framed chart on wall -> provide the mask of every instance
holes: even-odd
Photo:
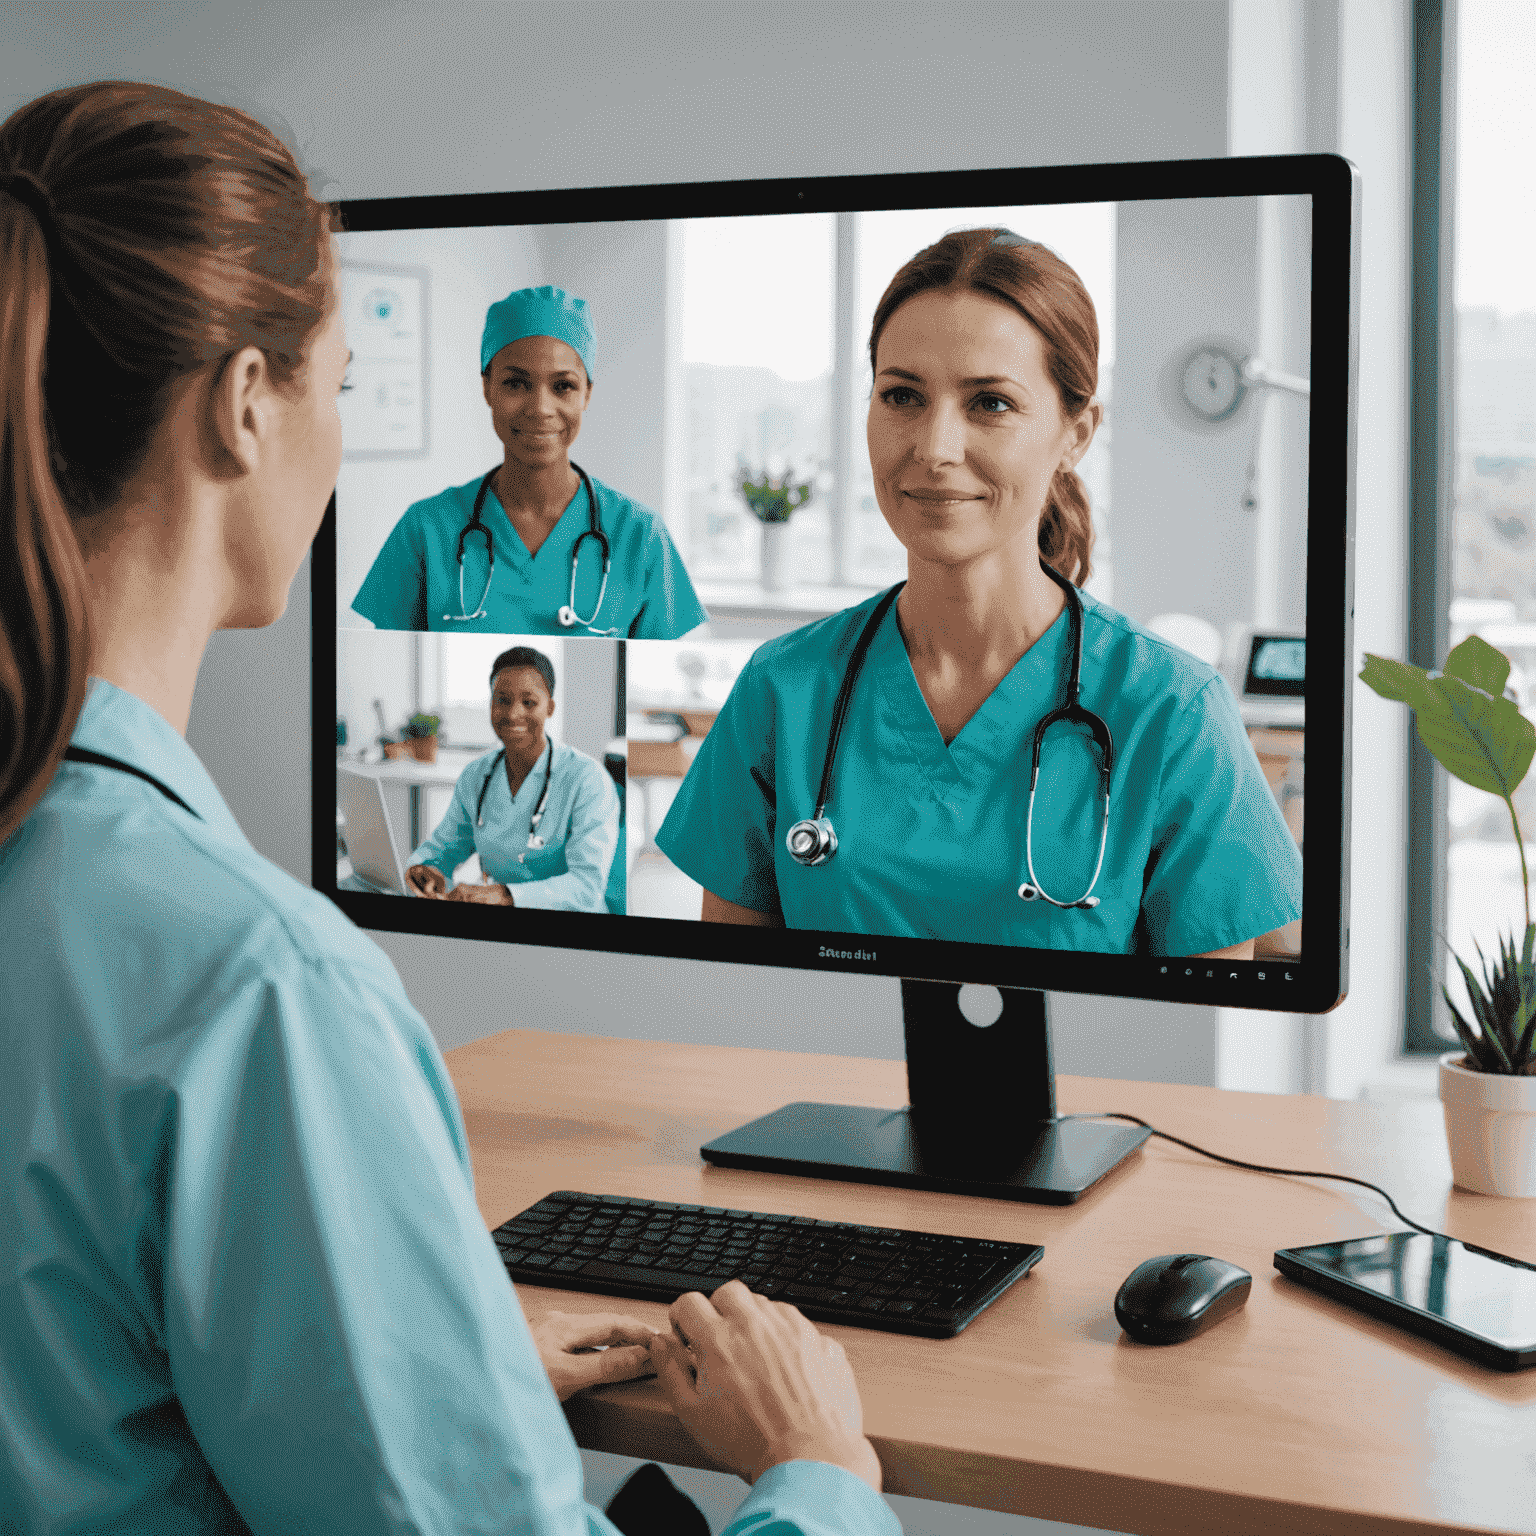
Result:
[[[429,275],[425,268],[346,262],[341,264],[341,298],[352,359],[340,405],[346,459],[363,460],[425,457],[429,450],[427,398],[428,387],[427,330]]]

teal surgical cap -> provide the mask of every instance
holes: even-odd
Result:
[[[519,289],[491,306],[487,313],[481,342],[481,372],[485,372],[497,352],[510,343],[529,336],[548,336],[566,343],[580,356],[589,381],[594,377],[595,338],[586,301],[550,285]]]

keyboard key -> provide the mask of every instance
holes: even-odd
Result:
[[[697,1273],[653,1268],[636,1269],[631,1266],[622,1266],[600,1261],[590,1261],[580,1270],[584,1278],[622,1283],[635,1283],[676,1289],[680,1292],[699,1291],[709,1294],[734,1277],[729,1275]]]
[[[917,1314],[919,1320],[951,1327],[965,1315],[962,1311],[931,1306],[925,1308]]]
[[[848,1291],[832,1287],[803,1284],[790,1284],[785,1286],[783,1293],[784,1298],[792,1302],[806,1301],[811,1303],[832,1306],[844,1305],[851,1299]]]
[[[567,1257],[558,1260],[550,1266],[550,1273],[572,1273],[579,1272],[589,1260],[583,1258]]]
[[[885,1299],[867,1295],[856,1303],[859,1310],[870,1313],[878,1313],[885,1309],[886,1303]]]
[[[918,1303],[914,1301],[895,1299],[887,1302],[885,1308],[886,1315],[892,1315],[905,1316],[910,1315],[918,1309]]]
[[[537,1269],[547,1268],[555,1262],[556,1256],[552,1255],[535,1253],[529,1255],[522,1263],[522,1267]]]

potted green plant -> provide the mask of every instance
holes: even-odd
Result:
[[[1500,936],[1497,957],[1490,961],[1478,946],[1481,976],[1456,955],[1466,986],[1472,1019],[1465,1018],[1442,987],[1462,1048],[1439,1058],[1439,1085],[1455,1184],[1481,1194],[1536,1198],[1536,926],[1531,919],[1529,868],[1513,797],[1536,753],[1536,728],[1505,693],[1511,663],[1498,651],[1474,635],[1453,648],[1440,674],[1370,654],[1359,676],[1381,696],[1410,704],[1421,743],[1458,779],[1506,801],[1520,860],[1524,899],[1524,937]]]
[[[762,526],[762,587],[768,591],[782,591],[791,585],[788,569],[788,524],[793,513],[811,500],[814,493],[814,478],[796,482],[793,467],[788,465],[782,474],[775,476],[766,468],[756,475],[744,459],[738,459],[737,487],[748,508]]]
[[[435,763],[440,735],[441,717],[436,714],[418,712],[410,717],[402,731],[402,738],[408,745],[411,755],[421,762]]]

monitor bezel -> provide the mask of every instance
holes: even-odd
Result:
[[[338,890],[335,869],[336,760],[325,745],[334,735],[337,676],[336,501],[334,493],[312,549],[312,883],[360,925],[375,930],[678,959],[694,959],[1294,1012],[1325,1012],[1347,992],[1349,929],[1350,732],[1354,676],[1353,601],[1360,176],[1352,163],[1337,155],[1304,155],[651,185],[347,200],[339,204],[343,230],[360,232],[800,213],[1291,195],[1312,199],[1312,277],[1307,567],[1307,826],[1303,881],[1306,940],[1303,958],[1222,962],[975,944],[958,941],[735,926],[660,918],[519,910],[512,925],[503,909]],[[1076,961],[1092,953],[1091,976]]]

